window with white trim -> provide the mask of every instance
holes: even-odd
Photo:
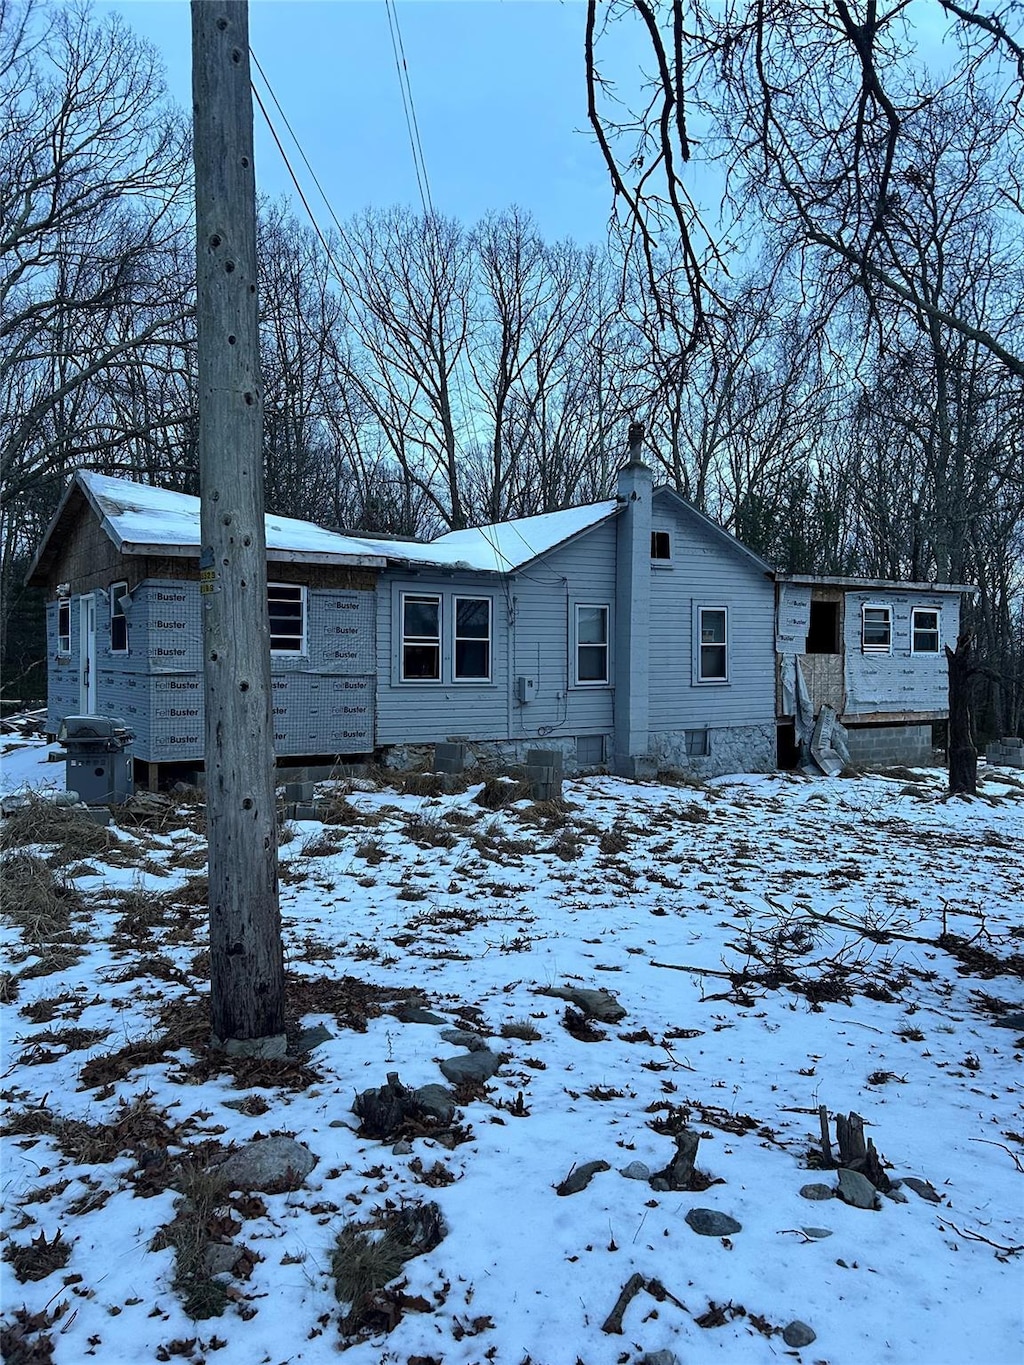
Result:
[[[441,681],[441,596],[436,594],[403,593],[401,599],[401,681]]]
[[[128,654],[128,624],[122,600],[128,593],[128,581],[118,581],[111,584],[109,590],[110,622],[110,651],[114,654]]]
[[[912,612],[912,653],[934,655],[940,653],[940,639],[939,610],[932,608],[913,607]]]
[[[862,608],[862,653],[891,653],[892,639],[892,612],[890,606],[865,604]]]
[[[702,682],[728,682],[728,610],[724,607],[699,607],[698,680]]]
[[[470,597],[454,596],[453,681],[488,682],[491,676],[491,616],[492,602],[489,597]]]
[[[306,589],[303,585],[267,583],[267,597],[270,631],[270,653],[304,653],[306,634]]]
[[[581,686],[606,685],[610,682],[609,667],[609,606],[602,604],[577,604],[575,608],[575,684]]]
[[[57,623],[57,654],[64,656],[70,656],[71,650],[71,606],[70,599],[59,599],[58,604]]]

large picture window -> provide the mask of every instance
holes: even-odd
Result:
[[[111,583],[109,590],[110,620],[110,653],[119,654],[128,654],[128,622],[122,602],[128,591],[128,584],[125,580]]]
[[[403,681],[441,681],[441,599],[439,595],[402,594],[401,610],[402,628],[401,657],[401,677]]]
[[[938,654],[940,650],[939,610],[916,607],[912,611],[912,654]]]
[[[699,607],[698,681],[711,682],[728,682],[728,612],[726,607]]]
[[[490,681],[491,672],[491,598],[456,597],[454,601],[454,629],[453,678],[457,681]]]
[[[881,605],[864,605],[862,609],[862,649],[864,653],[890,653],[892,638],[892,616],[890,607]]]
[[[303,653],[305,648],[306,618],[306,589],[300,585],[268,583],[267,595],[270,631],[270,647],[272,653]]]
[[[65,598],[58,601],[57,648],[57,654],[64,656],[70,656],[71,650],[71,605],[70,600]]]
[[[575,609],[576,663],[575,680],[578,685],[606,685],[609,681],[609,606],[596,604],[578,604]]]

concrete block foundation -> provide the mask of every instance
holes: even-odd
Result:
[[[859,726],[847,721],[847,742],[851,763],[860,766],[869,766],[883,764],[927,765],[933,762],[932,729],[931,723],[898,725]]]

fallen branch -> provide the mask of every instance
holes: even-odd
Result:
[[[679,964],[665,963],[651,960],[650,965],[655,967],[680,971],[700,975],[709,975],[730,980],[737,976],[742,976],[742,972],[731,972],[703,967],[696,967]]]
[[[684,1303],[677,1298],[656,1277],[646,1280],[640,1273],[634,1273],[624,1286],[617,1299],[612,1311],[602,1325],[602,1332],[623,1335],[623,1320],[626,1309],[640,1291],[645,1290],[660,1304],[667,1300],[684,1312],[689,1312]]]
[[[623,1318],[626,1310],[633,1299],[647,1285],[644,1276],[635,1272],[626,1283],[621,1291],[611,1312],[606,1319],[602,1326],[602,1331],[609,1334],[623,1334]]]
[[[1006,1255],[1014,1255],[1024,1252],[1024,1244],[1013,1246],[1004,1246],[981,1234],[967,1229],[962,1229],[948,1219],[939,1218],[938,1222],[941,1227],[950,1229],[960,1236],[966,1239],[981,1242]]]
[[[1020,1155],[1004,1144],[990,1140],[977,1138],[970,1138],[969,1140],[994,1146],[1006,1152],[1011,1158],[1014,1163],[1017,1170],[1024,1175],[1024,1164],[1022,1164]]]

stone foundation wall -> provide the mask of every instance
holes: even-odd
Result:
[[[851,763],[858,765],[897,764],[916,765],[929,764],[933,761],[932,728],[930,723],[914,725],[872,726],[848,726],[848,745]]]
[[[704,755],[688,753],[688,735],[690,749],[694,748],[693,731],[662,732],[651,736],[651,750],[659,769],[676,769],[704,779],[732,773],[773,771],[777,765],[776,727],[774,721],[763,725],[711,728],[705,732],[708,752]]]
[[[695,732],[677,731],[651,735],[650,754],[632,761],[634,770],[629,775],[653,780],[659,770],[676,770],[702,779],[740,772],[769,772],[776,768],[776,729],[774,723],[759,726],[712,728],[700,733],[706,737],[707,754],[687,753],[689,733],[691,749]],[[528,752],[535,749],[554,750],[561,754],[566,775],[615,770],[615,758],[610,752],[602,765],[580,764],[577,760],[576,737],[548,737],[500,741],[461,741],[466,747],[465,771],[479,774],[479,781],[489,772],[501,772],[525,765]],[[433,768],[434,744],[389,746],[378,755],[386,767],[403,771]]]

